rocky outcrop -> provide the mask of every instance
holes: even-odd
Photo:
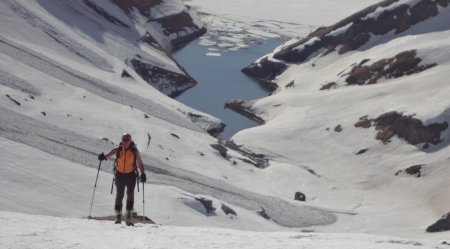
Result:
[[[151,62],[144,59],[139,55],[135,55],[135,57],[131,59],[127,59],[125,63],[129,66],[134,69],[139,76],[151,85],[160,91],[169,96],[174,97],[178,95],[184,91],[196,85],[196,81],[192,78],[186,75],[167,70],[157,66],[153,65]]]
[[[201,115],[188,112],[186,115],[192,122],[198,125],[206,131],[211,135],[215,137],[216,137],[221,133],[224,131],[226,125],[223,122],[219,121],[212,120],[209,118]]]
[[[263,80],[267,80],[269,81],[275,79],[275,77],[279,75],[284,72],[287,68],[287,65],[282,62],[280,62],[273,60],[269,60],[268,56],[263,58],[257,61],[242,69],[241,71],[249,76]]]
[[[274,55],[274,58],[291,63],[305,62],[311,55],[323,49],[323,56],[328,53],[337,49],[338,53],[342,54],[359,48],[368,42],[373,35],[384,35],[390,32],[398,34],[408,29],[412,26],[427,19],[437,15],[439,12],[439,8],[448,7],[450,0],[434,1],[430,0],[410,1],[411,5],[406,3],[394,6],[399,0],[386,0],[371,6],[331,26],[320,28],[312,33],[307,37],[282,49]]]
[[[450,231],[450,213],[449,213],[445,215],[440,219],[433,224],[429,226],[426,230],[428,232],[439,232]]]
[[[243,100],[229,100],[225,103],[224,108],[226,109],[230,109],[254,121],[260,124],[264,124],[264,120],[256,115],[251,108],[250,104]]]
[[[389,112],[379,116],[377,119],[369,119],[366,117],[361,118],[355,125],[355,127],[370,128],[373,124],[378,132],[375,138],[386,144],[390,142],[390,139],[396,135],[401,138],[405,139],[409,144],[416,145],[424,143],[423,149],[429,148],[430,144],[436,145],[442,142],[440,137],[442,132],[448,128],[448,122],[439,123],[435,123],[428,125],[424,125],[421,120],[417,119],[412,116],[404,116],[396,112]]]
[[[390,34],[399,35],[416,24],[424,21],[439,14],[439,9],[449,7],[450,0],[441,0],[437,1],[427,0],[422,0],[406,2],[400,4],[398,0],[385,0],[360,11],[348,17],[333,25],[326,27],[322,27],[311,33],[307,37],[296,42],[292,42],[282,48],[278,49],[276,53],[266,56],[242,70],[245,73],[256,78],[267,79],[273,79],[284,71],[290,63],[301,63],[306,61],[312,56],[317,56],[317,54],[324,56],[334,51],[343,54],[360,48],[364,45],[368,44],[372,37]],[[327,85],[324,89],[328,89],[333,85]]]
[[[172,68],[164,66],[164,62],[156,61],[144,51],[137,50],[138,55],[128,59],[124,62],[138,73],[137,74],[151,85],[168,96],[174,97],[191,87],[195,86],[196,82],[171,56],[171,52],[205,33],[206,29],[199,19],[197,15],[184,5],[181,0],[111,0],[112,3],[106,3],[99,4],[99,1],[93,0],[83,0],[84,4],[100,16],[110,22],[125,29],[127,29],[141,37],[139,39],[131,38],[136,39],[136,43],[147,43],[154,49],[160,50],[161,57],[165,56],[177,65]],[[108,12],[111,8],[116,6],[123,10],[126,15]],[[122,77],[131,77],[131,72],[123,71]],[[109,7],[108,4],[114,5]]]
[[[222,203],[222,204],[221,208],[224,213],[228,216],[233,217],[237,216],[237,214],[233,209],[226,205]]]
[[[243,160],[244,162],[249,163],[253,165],[258,168],[265,168],[269,166],[269,161],[264,154],[258,154],[249,150],[245,148],[241,145],[238,145],[231,140],[228,140],[225,144],[226,147],[233,150],[238,152],[248,158],[248,160]]]
[[[400,170],[394,174],[397,176],[405,175],[409,176],[413,176],[419,178],[423,176],[423,169],[425,165],[423,164],[419,164],[421,165],[415,165],[407,168],[403,170]]]
[[[434,64],[419,65],[422,59],[417,57],[417,51],[413,50],[402,52],[391,58],[377,61],[370,65],[363,65],[369,60],[364,60],[360,63],[352,68],[350,72],[344,76],[348,76],[345,80],[349,85],[353,85],[358,84],[358,85],[375,84],[381,79],[387,79],[398,78],[403,76],[421,72],[437,65],[438,64],[432,63]]]
[[[213,205],[213,204],[212,200],[207,199],[202,197],[203,198],[195,198],[195,200],[199,201],[204,207],[207,214],[214,214],[216,209]]]
[[[133,11],[137,10],[142,17],[147,20],[141,24],[147,31],[144,41],[150,41],[151,44],[154,40],[163,48],[169,52],[180,48],[189,42],[206,33],[206,29],[202,23],[198,19],[195,13],[188,8],[179,0],[113,0],[111,1],[124,10],[135,21],[139,21],[134,15]],[[160,9],[164,10],[171,9],[169,13],[163,13]],[[161,39],[161,37],[165,37],[167,39]]]

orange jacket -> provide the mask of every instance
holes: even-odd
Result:
[[[118,148],[118,150],[122,150],[119,152],[119,156],[117,159],[116,164],[115,166],[117,171],[121,173],[130,173],[134,171],[135,169],[135,156],[132,150],[132,148],[130,148],[126,150],[122,147]]]

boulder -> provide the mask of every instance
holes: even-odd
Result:
[[[450,213],[447,213],[447,214],[433,224],[429,226],[426,230],[428,232],[439,232],[450,231]]]
[[[194,198],[198,201],[204,206],[207,214],[213,214],[217,208],[213,207],[213,202],[211,200],[204,198]]]
[[[425,165],[423,164],[419,164],[421,165],[415,165],[407,168],[403,170],[399,170],[399,171],[395,173],[396,176],[405,175],[405,174],[409,176],[414,176],[418,178],[424,175],[422,171]]]
[[[302,201],[306,201],[306,197],[305,194],[304,194],[301,192],[296,192],[294,198],[294,200]]]

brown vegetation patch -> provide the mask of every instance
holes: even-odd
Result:
[[[416,50],[411,50],[402,52],[391,58],[387,59],[383,59],[376,62],[370,65],[363,65],[363,63],[353,67],[345,81],[350,85],[354,85],[356,84],[360,85],[373,84],[377,83],[381,79],[385,79],[398,78],[403,76],[421,72],[432,67],[436,66],[437,64],[418,65],[422,60],[416,56],[417,54]]]
[[[364,128],[373,122],[377,131],[376,139],[381,141],[385,144],[390,142],[390,139],[396,135],[401,138],[405,139],[410,144],[415,145],[425,143],[423,147],[424,149],[429,147],[430,144],[436,145],[443,141],[440,138],[440,134],[448,128],[448,122],[439,123],[435,123],[425,126],[421,120],[413,118],[413,116],[404,116],[396,112],[389,112],[379,116],[377,119],[365,119],[361,120],[355,124],[355,127],[360,127]]]

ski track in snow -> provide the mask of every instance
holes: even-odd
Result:
[[[147,154],[142,154],[143,160],[148,169],[157,173],[151,176],[154,183],[164,184],[177,187],[193,193],[209,195],[250,210],[260,210],[262,206],[274,222],[287,227],[299,227],[330,224],[336,221],[336,217],[330,212],[313,207],[294,205],[280,198],[265,196],[247,191],[218,180],[192,172],[175,168]],[[111,144],[103,140],[89,138],[77,133],[44,123],[35,119],[1,108],[0,113],[2,117],[0,121],[0,136],[34,147],[46,152],[66,159],[70,161],[95,168],[96,155],[101,151],[106,151],[111,148]],[[106,164],[103,170],[111,172],[111,167]]]

